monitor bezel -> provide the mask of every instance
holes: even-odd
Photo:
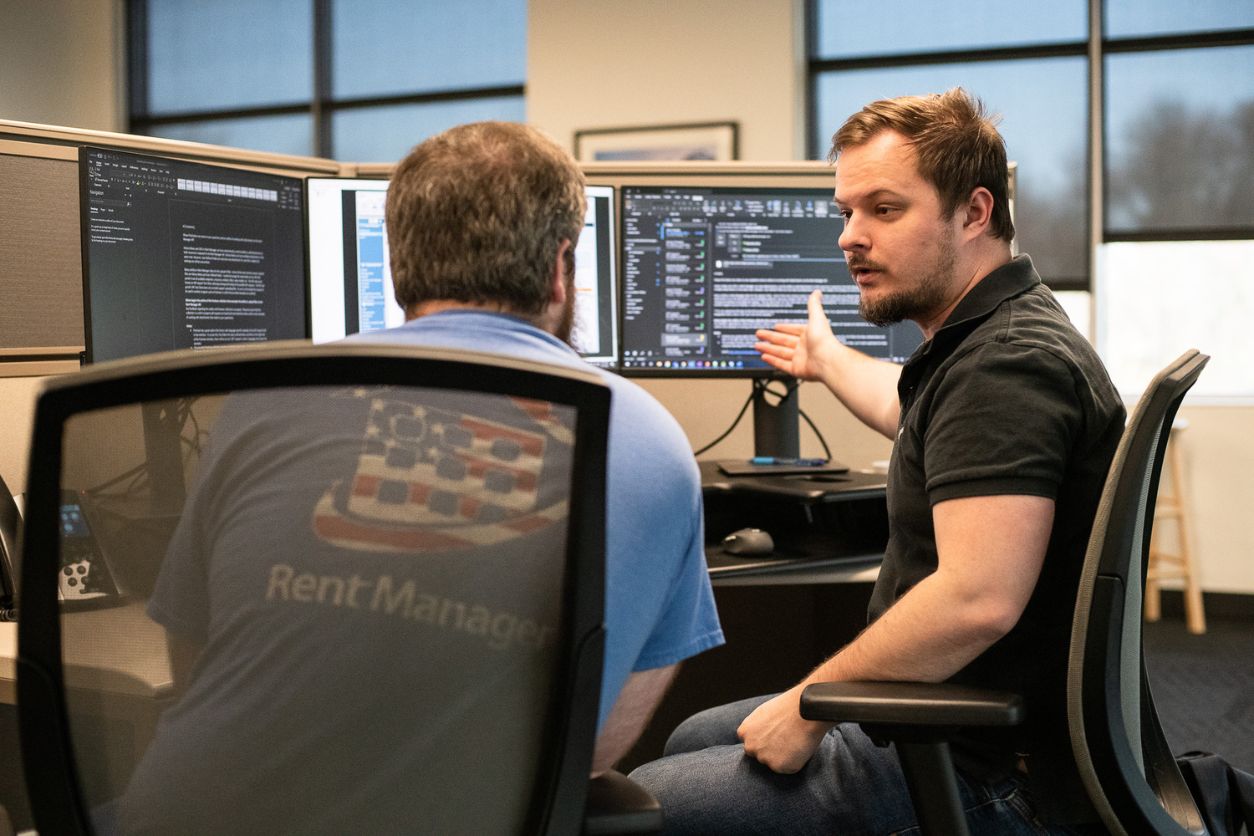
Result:
[[[302,273],[306,277],[302,286],[305,315],[304,337],[308,338],[309,331],[308,318],[309,299],[308,284],[308,245],[307,226],[304,219],[307,211],[307,190],[303,182],[306,178],[302,173],[288,172],[246,163],[213,162],[175,154],[127,147],[117,147],[92,143],[76,145],[79,189],[79,218],[80,256],[84,335],[84,346],[79,358],[80,366],[87,366],[99,362],[112,362],[95,358],[91,304],[90,236],[89,231],[90,208],[87,167],[88,155],[93,151],[139,158],[166,160],[172,162],[287,179],[300,185],[302,200],[302,250],[305,260]],[[129,359],[143,354],[111,359]]]
[[[624,236],[625,214],[623,208],[624,192],[629,187],[665,188],[767,189],[772,190],[797,189],[823,191],[830,196],[834,189],[834,172],[827,163],[807,161],[791,163],[755,165],[751,164],[669,163],[583,164],[589,185],[614,185],[617,200],[618,242],[616,250],[620,292],[619,315],[619,374],[628,378],[685,379],[792,379],[791,375],[770,367],[731,369],[689,368],[649,368],[629,367],[624,363],[625,316],[622,296],[626,291],[623,260],[625,255]]]

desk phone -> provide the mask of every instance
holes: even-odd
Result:
[[[110,605],[119,601],[120,592],[93,530],[81,496],[76,491],[63,491],[60,508],[61,537],[60,568],[58,574],[58,597],[67,607]]]

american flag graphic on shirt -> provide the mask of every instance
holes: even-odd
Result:
[[[544,528],[566,519],[569,504],[564,498],[544,506],[541,485],[547,461],[573,444],[573,432],[548,403],[492,396],[494,403],[507,404],[530,419],[530,425],[516,426],[482,417],[362,392],[357,396],[371,399],[363,444],[352,479],[336,482],[325,490],[314,512],[313,527],[319,538],[348,549],[394,552],[444,551],[494,545]]]

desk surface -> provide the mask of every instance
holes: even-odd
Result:
[[[749,476],[726,476],[712,460],[700,463],[706,520],[706,556],[712,581],[719,585],[763,585],[860,582],[875,580],[887,540],[886,474],[867,470],[852,470],[844,474]],[[743,527],[761,527],[773,535],[777,552],[768,556],[730,556],[720,548],[723,535]]]
[[[707,510],[707,560],[712,581],[721,586],[870,582],[876,578],[886,536],[879,528],[884,506],[885,474],[867,470],[852,470],[843,475],[725,476],[712,461],[699,462]],[[61,622],[67,649],[66,674],[70,683],[135,695],[153,695],[169,687],[171,680],[163,630],[147,619],[140,602],[72,614]],[[731,556],[719,548],[723,527],[761,525],[768,519],[781,549],[773,556]],[[0,702],[15,703],[17,623],[0,623]],[[835,531],[821,524],[834,513],[843,518]],[[109,670],[98,667],[101,658],[114,660]],[[727,511],[734,523],[718,519],[721,511]],[[130,637],[124,644],[113,640],[121,633]]]
[[[886,474],[866,469],[854,469],[842,474],[801,474],[758,476],[727,476],[720,471],[716,461],[699,461],[703,493],[707,498],[719,495],[745,493],[803,503],[824,503],[845,502],[865,499],[883,500],[886,489]]]
[[[62,619],[64,666],[67,685],[131,696],[150,697],[159,696],[173,686],[164,630],[146,617],[143,602],[130,602],[120,606],[69,613]],[[17,623],[0,623],[0,703],[16,703],[15,691],[17,644]]]

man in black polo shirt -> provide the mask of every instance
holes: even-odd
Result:
[[[835,339],[816,292],[811,296],[808,322],[759,332],[759,349],[768,363],[801,379],[822,381],[861,421],[895,441],[887,482],[890,537],[863,633],[783,694],[711,709],[685,721],[667,743],[667,756],[632,773],[662,801],[669,832],[894,832],[916,825],[895,752],[872,745],[856,725],[808,722],[799,716],[799,693],[812,682],[841,680],[953,681],[1024,692],[1028,699],[1028,727],[965,736],[954,745],[962,794],[975,832],[1038,832],[1042,822],[1079,821],[1084,811],[1071,808],[1083,795],[1071,767],[1063,694],[1070,622],[1083,556],[1102,486],[1125,421],[1124,408],[1092,347],[1076,332],[1026,256],[1012,257],[1006,157],[1002,139],[980,104],[960,91],[874,102],[850,118],[834,137],[835,200],[846,222],[838,243],[861,293],[861,315],[877,325],[912,319],[926,339],[904,367],[869,358]]]

